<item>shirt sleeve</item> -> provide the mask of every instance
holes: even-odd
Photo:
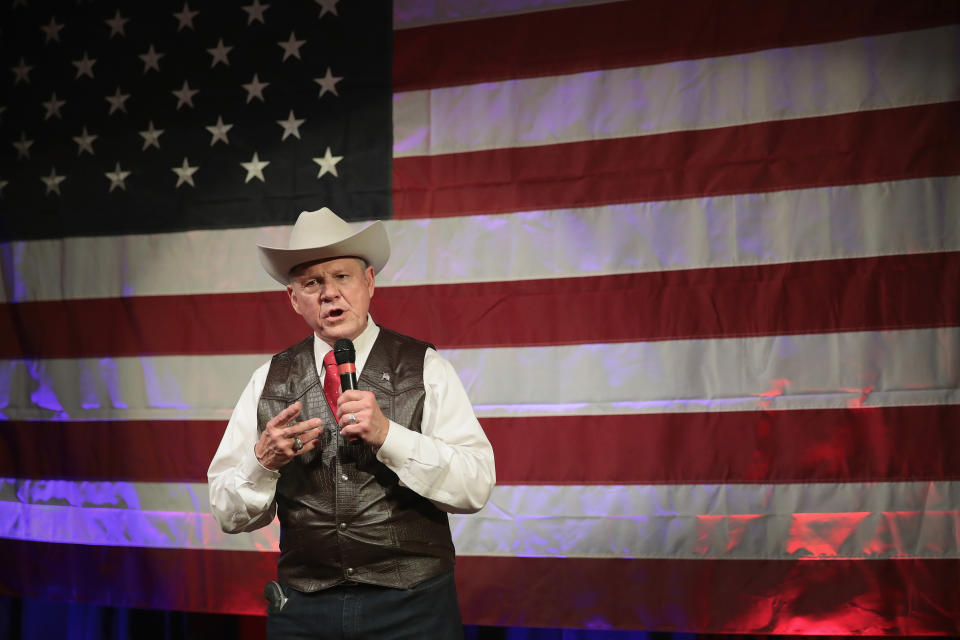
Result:
[[[253,450],[258,439],[257,428],[257,406],[265,381],[269,363],[256,370],[240,397],[227,426],[217,451],[208,469],[208,482],[211,511],[223,531],[230,533],[248,532],[269,525],[276,515],[275,489],[280,474],[261,466]]]
[[[426,392],[420,433],[391,421],[386,438],[377,453],[378,459],[395,472],[403,484],[445,511],[452,513],[472,513],[478,511],[486,504],[496,480],[493,450],[474,413],[469,398],[452,364],[432,349],[427,349],[424,359],[424,381]]]

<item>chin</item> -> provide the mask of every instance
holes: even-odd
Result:
[[[333,327],[325,327],[320,333],[321,336],[331,341],[335,341],[342,338],[347,338],[352,340],[362,332],[362,327],[350,325],[340,325]]]

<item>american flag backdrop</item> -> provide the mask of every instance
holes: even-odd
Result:
[[[378,278],[372,313],[380,324],[435,343],[458,370],[496,453],[499,486],[480,514],[451,517],[464,622],[475,624],[781,634],[959,634],[960,607],[960,3],[948,0],[598,2],[586,0],[358,0],[110,3],[19,0],[0,8],[0,327],[0,591],[30,597],[197,611],[263,613],[262,584],[275,575],[279,528],[232,536],[221,533],[209,513],[205,473],[231,411],[253,368],[309,332],[256,259],[255,244],[283,245],[298,212],[328,206],[352,221],[384,219],[392,245],[392,260]]]

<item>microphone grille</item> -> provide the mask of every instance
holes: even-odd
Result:
[[[355,348],[351,340],[343,338],[337,341],[334,346],[334,354],[337,364],[354,363],[356,358]]]

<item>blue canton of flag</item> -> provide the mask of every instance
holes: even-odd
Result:
[[[301,210],[329,206],[349,219],[386,218],[391,214],[390,173],[392,133],[390,106],[391,13],[389,3],[296,2],[284,3],[144,3],[62,2],[30,4],[22,0],[1,10],[3,77],[0,81],[0,236],[3,240],[289,224]]]

